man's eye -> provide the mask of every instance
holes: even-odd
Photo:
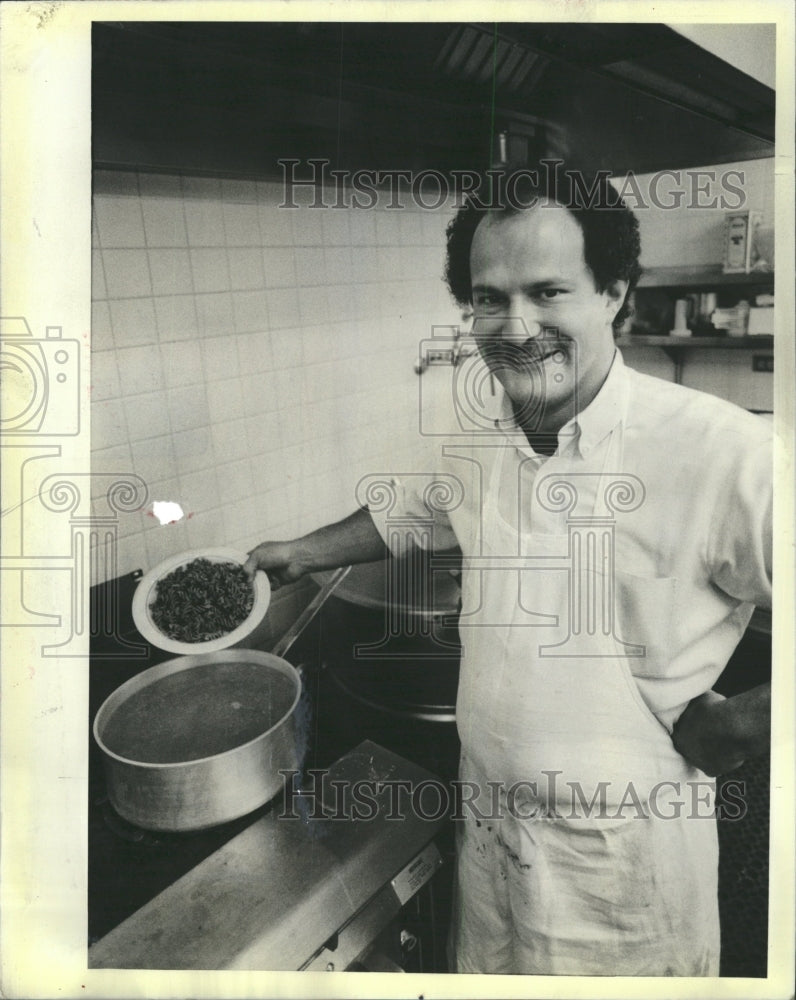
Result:
[[[563,293],[562,289],[555,288],[543,289],[539,294],[539,297],[546,300],[550,300],[554,299],[558,297]]]
[[[495,308],[501,304],[501,300],[499,296],[491,294],[481,294],[476,297],[474,304],[478,307],[485,308]]]

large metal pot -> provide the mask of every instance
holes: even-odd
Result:
[[[423,620],[429,622],[458,614],[461,592],[459,577],[461,566],[461,554],[457,549],[435,555],[415,547],[403,556],[353,566],[334,593],[337,598],[360,607],[376,609],[388,609],[396,621],[400,621],[404,626],[404,631],[413,634]],[[328,573],[316,573],[313,578],[321,584],[330,578]]]
[[[95,717],[93,732],[104,758],[109,799],[120,816],[145,829],[164,831],[198,830],[237,818],[261,806],[279,792],[285,781],[279,770],[299,768],[295,714],[301,691],[300,674],[290,663],[270,653],[236,649],[176,658],[145,671],[123,684],[106,699]]]
[[[383,714],[402,720],[454,724],[461,648],[457,626],[461,589],[454,571],[462,565],[460,552],[433,554],[414,548],[402,557],[354,566],[322,612],[324,656],[328,674],[345,695],[372,716],[375,710],[384,724]]]

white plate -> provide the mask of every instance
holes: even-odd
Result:
[[[200,558],[215,562],[231,562],[243,565],[247,559],[247,554],[229,548],[213,548],[202,550],[192,550],[169,557],[144,575],[139,582],[133,598],[132,611],[136,627],[147,642],[165,651],[186,655],[218,651],[239,646],[247,642],[262,622],[270,604],[271,590],[267,575],[261,571],[257,572],[254,582],[254,603],[249,615],[235,630],[214,640],[190,643],[172,639],[163,634],[152,619],[150,605],[155,600],[158,581],[178,568]]]

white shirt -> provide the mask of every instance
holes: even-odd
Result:
[[[396,556],[412,542],[439,550],[460,546],[466,560],[480,557],[484,491],[498,489],[497,508],[504,520],[517,525],[517,551],[504,555],[532,567],[535,554],[522,546],[531,532],[565,537],[577,517],[608,519],[614,524],[617,613],[623,641],[644,644],[648,655],[631,661],[631,670],[644,700],[669,731],[688,701],[712,687],[743,634],[755,605],[771,608],[772,474],[772,430],[769,423],[719,398],[647,376],[626,367],[618,350],[608,376],[596,398],[558,432],[558,451],[549,458],[535,454],[514,421],[509,400],[496,395],[495,435],[462,433],[442,443],[435,474],[395,476],[396,502],[389,511],[370,511],[378,529]],[[575,484],[578,504],[569,510],[539,501],[550,476]],[[606,486],[622,483],[641,500],[632,510],[607,501]],[[567,551],[562,546],[561,559],[550,571],[567,566]],[[518,574],[543,583],[544,573]],[[434,480],[443,488],[428,489]]]

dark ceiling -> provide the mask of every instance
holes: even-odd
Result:
[[[93,25],[93,129],[95,163],[270,175],[279,157],[328,157],[340,169],[480,169],[494,158],[494,135],[502,129],[523,136],[531,156],[562,153],[574,164],[615,171],[677,168],[773,155],[774,91],[698,47],[664,25],[543,23],[474,24],[450,23],[123,22]]]

